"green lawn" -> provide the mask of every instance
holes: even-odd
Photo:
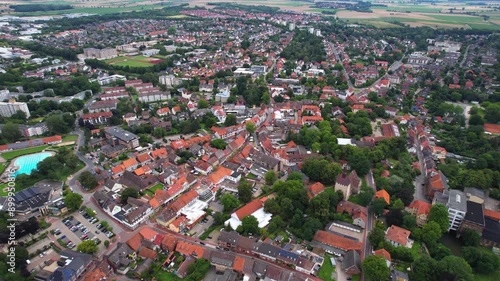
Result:
[[[500,274],[500,270],[498,270],[489,274],[475,274],[474,276],[474,280],[477,281],[497,281],[499,278]]]
[[[156,272],[155,274],[156,280],[161,281],[178,281],[183,280],[175,275],[175,274],[168,272],[160,270],[161,271]]]
[[[76,141],[78,139],[78,135],[66,135],[68,136],[64,136],[62,139],[62,142]]]
[[[17,150],[13,151],[9,151],[1,154],[1,155],[4,159],[8,161],[13,159],[19,156],[40,152],[49,147],[48,145],[42,145],[44,146],[33,147],[25,149]]]
[[[352,275],[352,281],[359,281],[361,276],[359,275],[361,274],[355,274],[357,275]]]
[[[0,163],[0,175],[2,174],[8,165],[8,163]]]
[[[120,66],[141,67],[148,67],[153,65],[155,65],[149,61],[152,60],[158,60],[158,59],[146,57],[144,56],[120,56],[118,57],[106,60],[105,61],[107,64]]]
[[[330,259],[332,256],[328,254],[325,254],[323,264],[318,273],[318,277],[322,280],[331,281],[336,280],[331,278],[332,272],[336,271],[335,270],[335,266],[333,266],[330,260]]]
[[[158,9],[168,7],[168,5],[155,4],[153,5],[146,3],[143,5],[132,6],[126,7],[103,7],[95,8],[77,7],[73,9],[67,10],[47,11],[43,11],[27,13],[17,13],[16,15],[28,16],[51,15],[67,14],[78,13],[83,13],[96,14],[100,15],[125,12],[151,10],[154,9]]]
[[[419,258],[421,254],[422,249],[423,250],[422,246],[420,242],[415,241],[412,248],[411,249],[412,254],[415,260]]]
[[[162,189],[163,189],[163,184],[161,183],[159,183],[149,189],[149,190],[154,193],[157,191],[155,190]]]

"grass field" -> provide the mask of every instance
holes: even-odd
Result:
[[[3,153],[1,155],[4,159],[8,161],[13,159],[19,156],[40,152],[49,147],[48,145],[44,145],[42,146],[35,147],[19,150],[11,151]]]
[[[121,56],[114,58],[106,60],[105,61],[105,62],[111,65],[123,66],[136,67],[148,67],[162,61],[163,60],[142,56],[131,56],[133,57],[125,56]]]
[[[163,184],[159,183],[157,184],[151,188],[149,190],[153,192],[154,193],[157,191],[155,190],[161,189],[163,188]]]
[[[120,5],[108,5],[110,4],[103,1],[100,3],[93,2],[97,6],[77,6],[70,10],[44,11],[24,13],[17,13],[15,14],[26,16],[41,16],[58,15],[72,13],[76,13],[103,14],[108,14],[124,12],[139,11],[158,9],[168,7],[168,5],[163,5],[159,3],[147,3],[149,2],[140,3],[138,2],[127,5],[126,4]],[[80,3],[70,2],[55,2],[53,3],[43,3],[46,4],[69,4],[74,5]]]
[[[323,264],[318,273],[318,276],[321,280],[330,281],[336,280],[331,278],[332,272],[336,271],[335,270],[335,266],[333,266],[330,260],[330,259],[332,256],[328,254],[327,253],[324,257],[324,261]]]
[[[66,142],[75,141],[78,139],[78,135],[68,135],[64,137],[63,136],[62,142]]]

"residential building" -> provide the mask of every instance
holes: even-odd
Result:
[[[414,200],[406,209],[407,212],[416,217],[416,224],[421,227],[422,226],[427,222],[429,213],[432,206],[432,204],[426,202],[421,200]]]
[[[483,205],[472,201],[467,201],[467,211],[463,220],[459,228],[460,233],[467,229],[471,229],[475,231],[481,235],[485,227],[485,218],[484,214]]]
[[[311,245],[315,247],[320,248],[326,251],[327,253],[334,254],[338,256],[343,255],[348,251],[352,250],[361,251],[362,245],[360,241],[353,239],[348,238],[342,235],[329,232],[321,230],[318,230],[314,236]]]
[[[265,198],[261,199],[256,199],[239,209],[232,214],[230,219],[225,222],[225,225],[230,225],[234,229],[241,225],[244,217],[251,215],[255,217],[259,223],[259,228],[263,228],[267,226],[272,218],[272,214],[268,213],[264,211],[264,204]]]
[[[345,171],[338,175],[336,181],[335,187],[335,191],[339,191],[338,190],[342,191],[346,200],[350,197],[351,194],[356,194],[359,192],[361,185],[361,180],[358,176],[355,170],[353,170],[348,176],[346,172]]]
[[[93,262],[93,256],[88,254],[68,250],[64,250],[60,252],[60,257],[56,264],[56,269],[52,273],[48,280],[57,280],[72,281],[81,280],[86,273],[92,271],[95,265]],[[41,270],[44,271],[45,269]]]
[[[411,233],[410,231],[395,225],[393,225],[387,229],[385,233],[386,233],[385,238],[394,246],[401,246],[409,248],[411,248],[413,244],[413,242],[409,237]]]
[[[381,249],[374,251],[373,250],[373,255],[379,256],[384,258],[386,261],[387,268],[391,266],[391,257],[390,253],[386,250],[382,248],[383,249]]]
[[[112,146],[123,145],[131,149],[133,149],[139,146],[139,137],[136,135],[132,133],[122,129],[119,127],[111,127],[105,129],[105,134],[106,138],[110,141]]]
[[[433,204],[440,203],[445,205],[448,209],[450,224],[448,231],[452,230],[454,231],[458,230],[467,212],[467,202],[465,194],[461,191],[457,190],[444,190],[444,192],[440,193],[441,192],[435,193]]]
[[[354,250],[349,250],[351,251],[346,252],[344,256],[344,258],[342,262],[342,268],[344,272],[350,275],[356,274],[360,274],[361,270],[361,260],[360,256],[358,252]]]
[[[337,206],[337,213],[342,213],[346,212],[347,213],[351,216],[353,220],[353,224],[362,228],[365,228],[368,220],[368,213],[367,208],[348,201],[342,200],[344,201],[339,202]]]
[[[375,193],[375,198],[380,198],[384,199],[384,201],[388,204],[386,205],[390,205],[390,196],[388,192],[384,189],[381,189]]]
[[[8,102],[0,102],[0,116],[7,117],[9,117],[17,113],[17,111],[21,111],[25,113],[27,118],[31,117],[30,116],[30,112],[26,102],[20,102],[10,101]]]

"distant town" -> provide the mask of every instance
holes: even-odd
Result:
[[[9,251],[15,251],[15,274],[2,265],[0,277],[6,280],[260,280],[356,280],[379,281],[497,280],[500,275],[500,146],[499,35],[487,29],[448,29],[404,26],[381,28],[340,20],[331,14],[292,11],[282,8],[214,2],[206,7],[182,5],[127,13],[46,18],[1,17],[0,24],[0,226],[1,258],[7,261]],[[7,228],[10,218],[16,218],[14,234]],[[15,250],[9,250],[9,237],[16,237]]]

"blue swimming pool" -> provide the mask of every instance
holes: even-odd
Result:
[[[19,169],[14,175],[16,176],[22,174],[31,174],[32,170],[36,169],[37,168],[37,164],[43,160],[51,156],[51,152],[43,152],[39,153],[31,154],[19,157],[15,160],[14,165],[19,167]]]

